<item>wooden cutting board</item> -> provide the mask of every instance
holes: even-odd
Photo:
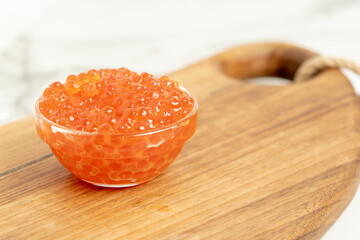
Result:
[[[319,239],[337,219],[351,200],[359,184],[360,162],[359,102],[349,81],[338,69],[327,69],[308,81],[284,86],[264,86],[251,84],[242,79],[263,76],[275,76],[292,79],[299,64],[316,53],[290,45],[277,43],[265,43],[238,47],[195,64],[169,75],[197,96],[199,103],[199,122],[197,131],[176,160],[163,174],[152,181],[136,187],[124,189],[110,189],[93,186],[74,177],[55,159],[50,150],[37,136],[32,117],[0,127],[0,239],[168,239],[172,240],[189,239]]]

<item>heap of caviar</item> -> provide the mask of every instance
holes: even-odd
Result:
[[[86,73],[81,73],[77,75],[69,75],[66,80],[65,85],[59,82],[55,82],[45,89],[39,103],[40,112],[48,119],[53,122],[68,128],[88,132],[114,133],[116,134],[139,133],[143,131],[160,128],[178,121],[188,115],[194,106],[194,99],[180,88],[177,82],[171,80],[165,76],[158,79],[147,73],[138,74],[125,68],[118,69],[109,69],[91,70]]]

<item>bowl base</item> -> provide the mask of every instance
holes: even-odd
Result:
[[[102,187],[115,188],[121,188],[132,187],[140,184],[141,183],[127,184],[112,184],[96,183],[90,181],[84,180],[82,181],[84,181],[91,184]]]

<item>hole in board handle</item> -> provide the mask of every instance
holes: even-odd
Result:
[[[257,77],[253,78],[245,79],[243,80],[251,84],[257,85],[276,86],[285,86],[289,85],[294,82],[293,81],[288,79],[277,77]]]

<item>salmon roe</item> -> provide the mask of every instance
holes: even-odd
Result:
[[[136,133],[153,129],[160,128],[173,123],[183,118],[191,111],[194,106],[194,99],[179,88],[179,84],[165,76],[158,79],[147,73],[138,74],[125,68],[118,69],[109,69],[91,70],[86,73],[81,73],[77,75],[69,75],[66,80],[65,84],[58,82],[53,83],[43,91],[43,97],[39,103],[39,107],[40,111],[46,118],[55,123],[72,129],[89,132],[110,132],[119,134]]]
[[[109,69],[91,70],[86,73],[68,76],[65,83],[55,82],[45,89],[36,106],[35,117],[37,131],[39,135],[49,146],[60,163],[76,176],[83,180],[96,185],[112,187],[124,187],[137,185],[150,180],[162,173],[173,161],[180,152],[184,144],[195,132],[197,123],[197,106],[196,99],[174,81],[165,76],[158,79],[147,73],[138,74],[125,68]]]

